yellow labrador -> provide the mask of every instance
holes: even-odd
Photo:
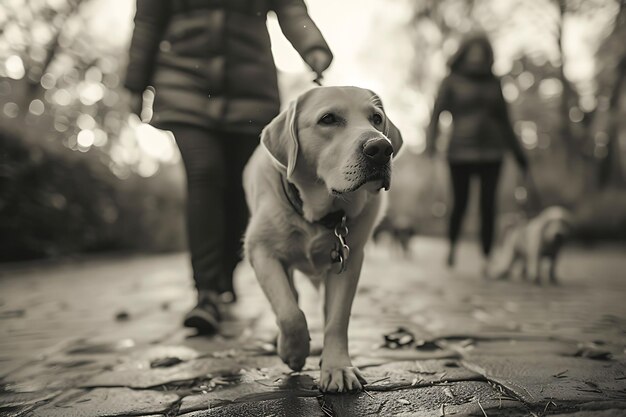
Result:
[[[268,299],[276,316],[279,329],[277,347],[279,356],[293,370],[301,370],[309,353],[310,339],[305,316],[298,306],[293,274],[296,269],[309,277],[315,285],[325,284],[324,305],[325,327],[319,386],[322,391],[341,392],[361,389],[365,382],[357,369],[353,367],[348,352],[348,323],[363,260],[364,246],[382,215],[384,204],[380,190],[390,188],[391,159],[400,149],[403,141],[398,130],[386,116],[379,98],[371,91],[354,87],[319,87],[304,93],[263,130],[260,144],[244,169],[244,187],[251,216],[245,236],[245,252]]]
[[[523,223],[513,227],[506,237],[498,260],[500,265],[496,266],[495,276],[503,280],[510,275],[516,263],[521,263],[523,277],[533,279],[536,283],[540,283],[542,278],[542,262],[546,260],[549,271],[549,278],[552,283],[556,283],[556,266],[559,253],[564,242],[571,233],[572,226],[571,213],[567,210],[558,206],[553,206],[545,209],[537,216]]]

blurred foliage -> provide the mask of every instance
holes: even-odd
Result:
[[[446,59],[454,53],[462,37],[474,30],[486,31],[495,45],[496,59],[495,71],[502,79],[503,92],[509,104],[516,131],[530,159],[530,179],[523,179],[510,162],[506,164],[501,182],[500,208],[505,222],[509,212],[532,216],[549,205],[561,204],[574,211],[581,235],[586,238],[626,238],[626,122],[621,115],[626,114],[626,42],[626,2],[622,0],[543,0],[499,2],[491,0],[425,0],[407,3],[414,13],[408,24],[416,51],[411,86],[432,103],[439,83],[445,73]],[[407,153],[398,162],[401,167],[393,172],[400,187],[391,190],[391,218],[412,219],[424,233],[440,233],[444,230],[450,198],[447,169],[444,158],[431,162],[419,154]],[[579,73],[580,62],[571,62],[565,40],[581,21],[593,28],[593,34],[583,39],[589,49],[597,51],[590,59],[596,76],[582,77]],[[439,142],[443,149],[452,120],[442,120],[442,137]],[[467,216],[468,230],[474,231],[477,226],[475,212]],[[411,182],[416,190],[406,191]],[[517,40],[523,35],[526,42]]]
[[[98,0],[9,0],[0,4],[0,183],[0,261],[62,255],[99,250],[170,250],[183,248],[183,177],[178,162],[179,157],[172,137],[129,117],[126,94],[121,85],[127,36],[116,32],[106,37],[95,27],[107,2]]]
[[[62,256],[76,253],[103,250],[139,250],[146,251],[179,249],[182,245],[180,230],[182,225],[180,213],[182,206],[180,196],[174,199],[165,184],[172,186],[171,173],[165,171],[150,179],[133,176],[122,182],[104,166],[86,155],[78,158],[44,151],[36,147],[26,147],[20,138],[2,133],[0,137],[0,217],[0,261]]]
[[[0,261],[67,255],[81,252],[101,250],[147,251],[179,250],[184,247],[183,224],[183,177],[179,166],[165,164],[153,175],[147,178],[132,172],[123,172],[123,180],[111,170],[102,151],[98,150],[82,153],[68,149],[52,150],[23,141],[23,137],[2,131],[0,138]]]

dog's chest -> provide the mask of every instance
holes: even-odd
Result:
[[[334,235],[333,231],[319,226],[312,226],[299,230],[300,235],[296,245],[292,245],[288,249],[291,254],[291,258],[293,261],[293,267],[310,276],[316,276],[326,274],[333,266],[331,259],[331,251],[336,247],[337,239]]]

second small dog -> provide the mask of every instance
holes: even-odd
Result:
[[[557,206],[553,206],[544,210],[537,216],[512,228],[505,238],[500,255],[496,259],[497,264],[492,269],[492,273],[496,278],[505,279],[509,277],[517,263],[521,264],[522,275],[525,279],[529,278],[540,284],[544,275],[542,264],[546,261],[548,268],[548,277],[552,283],[557,283],[556,266],[559,253],[562,246],[571,233],[572,229],[571,213],[565,208]]]

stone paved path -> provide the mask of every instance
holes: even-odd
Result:
[[[298,281],[312,333],[314,352],[302,373],[291,373],[272,352],[273,318],[248,266],[239,267],[237,286],[241,301],[232,311],[221,335],[211,338],[199,337],[179,326],[181,317],[194,301],[184,254],[107,258],[57,264],[38,263],[0,267],[0,415],[49,417],[162,416],[421,416],[514,416],[521,415],[626,416],[626,263],[624,247],[573,248],[566,251],[560,267],[561,285],[540,287],[520,281],[487,281],[479,276],[478,249],[470,244],[463,245],[457,270],[449,271],[440,266],[444,253],[443,241],[416,239],[411,259],[404,259],[383,246],[369,251],[353,312],[350,334],[352,357],[369,381],[366,392],[347,395],[321,395],[316,386],[321,338],[321,317],[316,293],[305,280]],[[384,348],[384,335],[401,327],[415,337],[415,342],[401,349]]]

